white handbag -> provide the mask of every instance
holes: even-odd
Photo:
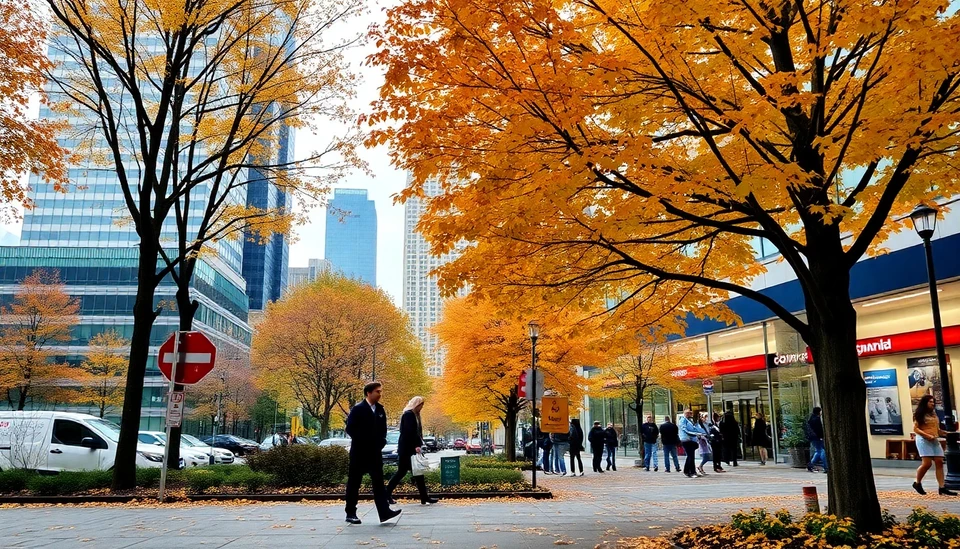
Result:
[[[428,458],[421,453],[419,454],[413,454],[411,457],[411,472],[412,476],[423,476],[425,473],[430,471],[430,464]]]

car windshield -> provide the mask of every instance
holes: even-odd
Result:
[[[387,436],[387,444],[398,444],[400,435],[399,431],[388,431]]]
[[[87,424],[99,433],[108,439],[114,442],[119,442],[120,427],[114,423],[101,419],[93,419],[87,421]]]
[[[192,447],[204,447],[209,446],[192,435],[182,434],[181,436],[181,440],[183,444]]]

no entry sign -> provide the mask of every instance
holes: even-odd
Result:
[[[188,385],[197,383],[213,370],[216,360],[216,347],[202,332],[191,332],[181,333],[181,337],[178,352],[180,356],[180,361],[177,367],[176,383]],[[159,349],[158,366],[165,378],[169,381],[174,360],[174,344],[176,334],[172,334]]]

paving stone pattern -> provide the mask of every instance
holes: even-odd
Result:
[[[745,464],[726,474],[711,474],[701,479],[689,479],[678,473],[657,473],[622,467],[620,471],[573,478],[537,475],[539,482],[555,491],[554,500],[495,500],[449,501],[425,507],[414,501],[400,501],[404,512],[399,521],[379,525],[372,502],[360,502],[361,526],[345,524],[342,503],[249,504],[245,505],[111,506],[70,507],[39,506],[0,508],[0,548],[17,547],[122,549],[173,548],[343,548],[374,547],[407,548],[441,547],[454,548],[535,548],[568,545],[576,547],[612,547],[618,537],[657,536],[679,527],[723,520],[735,511],[760,506],[802,513],[801,486],[816,485],[821,495],[821,504],[826,505],[826,475],[778,466]],[[929,496],[921,498],[910,489],[911,470],[878,470],[875,476],[883,505],[902,518],[918,503],[934,509],[960,512],[960,500]],[[934,487],[932,472],[928,484]]]

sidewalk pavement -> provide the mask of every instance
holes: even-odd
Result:
[[[270,546],[342,548],[371,547],[408,548],[434,546],[453,548],[541,548],[569,545],[576,547],[612,547],[620,537],[657,536],[675,528],[725,520],[735,511],[760,506],[774,510],[786,508],[799,515],[804,510],[800,487],[812,485],[818,488],[823,506],[826,502],[826,475],[781,466],[762,466],[747,463],[725,474],[711,474],[701,479],[688,479],[679,473],[647,472],[627,466],[601,475],[589,472],[577,478],[538,475],[538,483],[555,491],[554,500],[447,500],[433,506],[422,506],[414,501],[400,501],[403,517],[385,525],[379,525],[372,502],[360,502],[362,526],[345,525],[342,503],[230,504],[117,505],[8,507],[0,509],[0,547],[94,547],[98,549],[203,547],[248,548]],[[923,503],[936,510],[960,511],[960,500],[935,496],[919,497],[910,487],[911,471],[892,469],[877,471],[876,478],[882,504],[903,519],[912,507]]]

